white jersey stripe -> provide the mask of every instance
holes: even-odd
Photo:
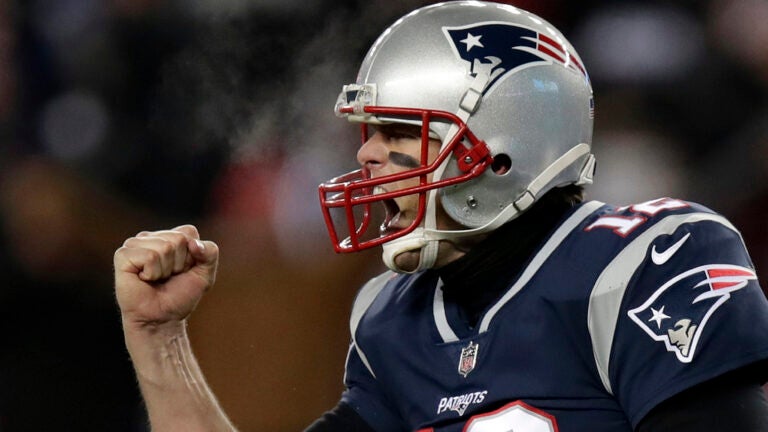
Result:
[[[363,286],[355,299],[350,318],[350,330],[352,339],[352,343],[357,351],[361,359],[374,378],[376,377],[363,351],[356,342],[356,330],[363,316],[375,299],[388,280],[395,274],[391,271],[387,271],[376,277],[370,280]]]
[[[550,255],[571,232],[577,226],[587,217],[603,205],[604,203],[597,201],[591,201],[584,204],[559,227],[536,255],[531,262],[525,269],[517,281],[486,314],[483,318],[479,330],[480,333],[486,332],[492,320],[498,311],[520,291],[535,274],[544,263]]]
[[[441,337],[445,343],[458,341],[459,339],[448,322],[446,315],[443,297],[443,292],[442,288],[443,284],[442,280],[438,278],[438,282],[435,291],[433,303],[433,313],[436,326]]]

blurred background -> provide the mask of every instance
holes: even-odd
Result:
[[[333,254],[315,195],[317,183],[353,168],[358,129],[334,117],[332,108],[341,85],[354,81],[356,66],[375,37],[396,18],[427,1],[409,0],[0,0],[0,270],[4,276],[0,296],[0,431],[146,431],[145,418],[123,341],[112,291],[112,252],[137,231],[194,223],[223,249],[218,282],[190,321],[194,347],[210,383],[227,412],[242,430],[296,431],[338,401],[348,340],[347,317],[357,287],[382,269],[378,251],[345,257]],[[623,205],[666,195],[700,202],[728,216],[742,231],[763,282],[768,281],[768,49],[768,3],[763,0],[611,1],[520,0],[507,2],[534,11],[560,28],[576,47],[590,72],[596,95],[595,151],[599,160],[595,186],[588,190],[589,197]]]

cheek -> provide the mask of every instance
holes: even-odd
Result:
[[[418,206],[418,194],[410,195],[401,197],[396,199],[396,201],[401,211],[415,210]]]
[[[416,187],[420,185],[421,181],[419,177],[412,177],[403,180],[383,185],[386,190],[393,191]],[[415,208],[418,204],[418,194],[414,194],[398,198],[396,200],[401,209],[410,208]],[[439,153],[440,147],[440,142],[433,139],[430,143],[428,156],[430,163],[436,159]],[[405,149],[397,147],[397,151],[410,156],[418,160],[420,156],[418,152],[419,145],[414,145],[413,147]],[[429,173],[427,176],[428,183],[433,181],[433,173]],[[407,171],[409,168],[398,168],[397,172]],[[388,172],[385,174],[392,174],[395,172]]]
[[[395,182],[389,183],[383,186],[388,190],[393,191],[402,190],[419,186],[421,182],[419,177],[410,177]],[[432,176],[431,174],[427,176],[428,181],[431,181]],[[409,198],[411,196],[406,196]]]
[[[431,140],[433,141],[430,141],[429,152],[429,159],[430,161],[434,161],[437,157],[439,153],[440,149],[440,143],[435,140]]]

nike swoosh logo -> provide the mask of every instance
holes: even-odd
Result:
[[[651,258],[654,264],[661,265],[667,262],[689,238],[691,234],[689,233],[675,243],[667,249],[662,252],[658,252],[656,249],[656,245],[653,246],[651,253]]]

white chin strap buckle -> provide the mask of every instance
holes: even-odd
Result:
[[[416,228],[414,231],[400,238],[393,240],[382,245],[383,250],[382,255],[383,261],[388,268],[399,273],[413,273],[431,268],[434,266],[437,256],[439,240],[435,239],[428,239],[424,228]],[[407,252],[419,252],[419,263],[414,269],[404,269],[400,267],[395,263],[395,259],[401,254]]]

